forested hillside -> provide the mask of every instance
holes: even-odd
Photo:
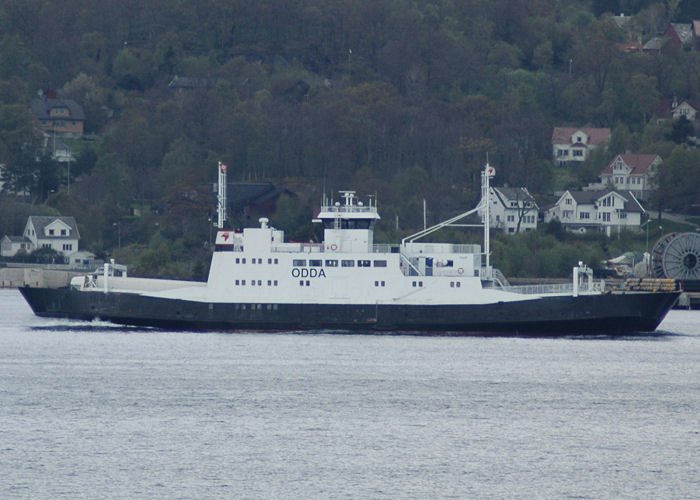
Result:
[[[27,202],[0,194],[0,235],[20,233],[27,214],[54,211],[78,217],[83,238],[81,246],[99,252],[121,248],[123,257],[145,271],[196,274],[202,269],[164,269],[160,263],[198,252],[209,237],[208,218],[212,209],[208,184],[215,181],[217,160],[229,163],[233,180],[269,181],[290,186],[300,194],[294,204],[282,199],[284,221],[308,220],[322,190],[352,189],[377,195],[388,232],[398,218],[402,231],[422,225],[422,199],[426,199],[431,222],[474,204],[478,195],[478,172],[487,158],[499,171],[495,183],[527,186],[532,193],[547,196],[565,179],[574,184],[592,181],[615,152],[656,152],[664,158],[667,179],[658,202],[677,209],[696,202],[699,157],[669,127],[649,119],[653,104],[664,98],[700,99],[700,51],[679,49],[662,54],[625,53],[617,47],[634,33],[645,41],[665,29],[669,21],[684,22],[700,19],[700,3],[694,0],[563,1],[559,0],[147,0],[4,0],[0,5],[0,159],[6,188],[29,194]],[[68,142],[77,158],[69,172],[46,156],[37,158],[41,140],[29,101],[49,89],[80,104],[85,112],[86,138]],[[561,174],[551,161],[551,129],[560,125],[611,127],[611,146],[578,171]],[[613,22],[611,12],[631,17],[632,31]]]

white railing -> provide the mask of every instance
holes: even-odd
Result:
[[[549,284],[517,285],[518,286],[506,286],[501,288],[502,290],[521,294],[573,294],[573,283],[551,283]],[[603,293],[605,285],[603,281],[596,281],[598,282],[593,282],[591,288],[587,287],[585,283],[582,283],[578,291],[579,294],[594,293]]]

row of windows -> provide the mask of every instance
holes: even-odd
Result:
[[[367,260],[345,260],[327,259],[325,262],[325,267],[338,267],[339,263],[341,267],[360,267],[387,267],[387,260],[373,260],[375,261]],[[319,259],[310,259],[308,262],[308,266],[313,267],[320,267],[324,266],[324,261]],[[307,260],[303,259],[293,259],[293,266],[298,267],[305,267],[307,264]]]
[[[250,286],[263,286],[263,280],[250,280]],[[246,284],[246,280],[240,280],[236,279],[235,282],[235,286],[245,286]],[[278,286],[278,280],[267,280],[267,286]]]
[[[241,258],[236,256],[235,260],[235,264],[246,264],[246,259],[245,257]],[[251,261],[252,264],[262,264],[264,263],[264,259],[262,258],[252,258]],[[277,264],[279,263],[278,258],[268,258],[267,260],[267,264]]]
[[[263,310],[263,304],[235,304],[235,310],[248,310],[246,309],[255,310]],[[278,310],[278,304],[266,304],[265,307],[267,311],[274,310]]]
[[[618,184],[642,184],[642,178],[636,177],[629,177],[625,179],[625,177],[615,177],[615,183]]]

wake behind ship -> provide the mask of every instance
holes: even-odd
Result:
[[[617,334],[654,331],[681,293],[672,279],[645,283],[640,289],[606,290],[604,282],[593,281],[592,270],[580,263],[573,270],[572,283],[514,287],[489,263],[489,180],[495,174],[488,164],[482,173],[482,201],[478,207],[403,240],[398,245],[376,245],[373,239],[375,223],[380,219],[376,205],[361,203],[352,191],[342,191],[342,202],[324,203],[315,221],[323,225],[323,243],[286,242],[283,231],[270,226],[267,218],[261,218],[259,228],[246,228],[241,232],[219,229],[207,282],[191,282],[119,276],[115,266],[107,263],[100,272],[74,278],[68,288],[20,288],[22,294],[38,316],[91,320],[96,318],[121,324],[184,330],[379,332],[528,335]],[[480,210],[484,224],[484,252],[479,245],[420,242],[416,240]],[[219,188],[219,225],[223,227],[225,196]],[[225,185],[225,166],[220,166],[219,186]]]

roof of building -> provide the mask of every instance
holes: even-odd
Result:
[[[43,236],[43,231],[45,227],[57,220],[59,220],[70,227],[71,233],[70,235],[53,235],[52,238],[61,239],[80,239],[78,228],[74,217],[70,216],[30,216],[27,223],[31,222],[34,227],[35,231]]]
[[[85,120],[85,115],[83,109],[78,103],[70,99],[35,98],[31,101],[30,106],[32,113],[40,120],[45,120],[52,119],[50,115],[50,110],[54,108],[68,108],[70,116],[65,118],[72,120]]]
[[[667,31],[672,30],[677,34],[682,44],[685,45],[691,43],[693,38],[693,34],[692,25],[689,23],[670,23]]]
[[[650,166],[651,167],[655,160],[660,159],[659,155],[653,154],[619,154],[612,160],[601,174],[613,174],[613,164],[619,157],[627,166],[632,167],[629,175],[640,175],[646,173]]]
[[[31,240],[30,240],[24,236],[5,235],[4,237],[12,243],[31,243]]]
[[[659,51],[670,41],[670,37],[662,36],[660,37],[655,37],[646,42],[643,47],[643,51]]]
[[[530,194],[526,188],[522,187],[517,188],[507,187],[493,187],[493,190],[496,196],[503,205],[506,206],[506,200],[515,201],[513,200],[531,202],[536,207],[536,202],[534,197]]]
[[[644,212],[645,210],[633,194],[629,191],[620,192],[620,191],[605,189],[607,190],[585,191],[568,191],[577,203],[578,204],[594,204],[596,201],[610,193],[614,192],[625,199],[624,210],[628,212]]]
[[[589,145],[597,145],[608,142],[610,140],[611,128],[579,127],[554,127],[552,135],[552,144],[567,144],[571,143],[571,138],[576,132],[581,131],[585,133],[589,136]]]
[[[623,42],[615,44],[618,49],[623,52],[632,53],[639,53],[643,51],[643,47],[641,43],[637,41],[629,41],[627,42]]]

